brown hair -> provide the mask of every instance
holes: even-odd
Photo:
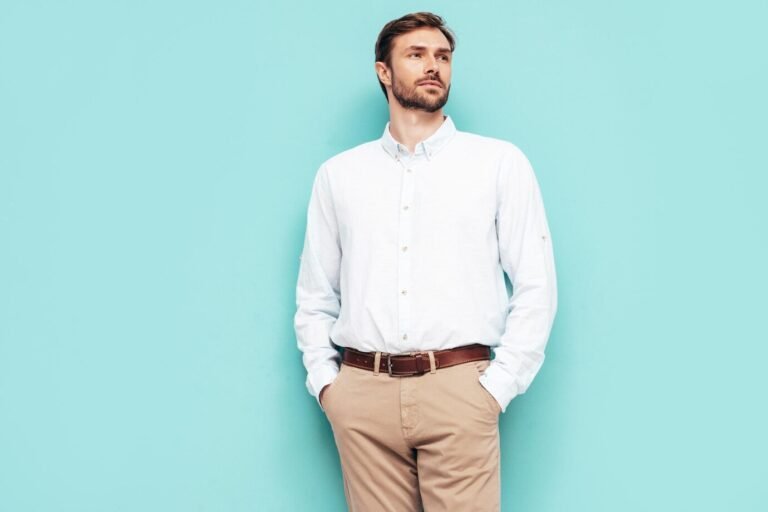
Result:
[[[428,12],[417,12],[408,14],[389,22],[383,27],[378,36],[375,46],[375,58],[376,62],[384,62],[387,66],[391,68],[391,52],[394,38],[398,36],[420,28],[427,27],[438,28],[448,40],[452,53],[455,47],[455,36],[451,30],[445,24],[444,19],[435,14]],[[386,86],[379,80],[380,86],[388,101]]]

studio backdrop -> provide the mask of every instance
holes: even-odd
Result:
[[[330,425],[308,390],[293,327],[295,288],[313,176],[326,157],[381,135],[389,112],[374,72],[374,42],[384,23],[411,11],[426,10],[440,14],[457,35],[450,99],[445,108],[460,129],[511,141],[527,154],[539,180],[552,233],[559,288],[559,308],[543,367],[526,394],[516,397],[501,417],[503,510],[533,512],[768,511],[766,413],[768,342],[765,326],[768,249],[765,196],[768,183],[765,2],[624,1],[332,2],[31,1],[5,0],[0,5],[0,510],[4,512],[153,512],[337,511],[345,509],[341,470]]]

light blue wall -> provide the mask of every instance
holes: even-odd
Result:
[[[504,510],[533,512],[768,511],[766,413],[768,338],[764,323],[767,281],[766,134],[766,2],[379,2],[292,2],[46,2],[4,0],[0,9],[0,510],[7,512],[343,511],[343,485],[330,426],[304,385],[304,372],[293,333],[294,294],[310,187],[318,165],[334,153],[379,136],[387,119],[386,105],[373,72],[373,43],[382,24],[409,11],[434,9],[458,34],[452,93],[446,109],[460,129],[510,140],[527,152],[541,183],[553,236],[560,288],[560,308],[544,366],[531,388],[502,415]]]

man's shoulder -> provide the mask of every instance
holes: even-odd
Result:
[[[506,139],[460,130],[456,130],[453,140],[448,143],[452,146],[458,147],[460,151],[471,149],[476,155],[478,150],[490,156],[502,158],[527,158],[518,145]],[[335,168],[354,168],[362,162],[369,162],[373,159],[385,157],[385,151],[381,143],[381,139],[368,140],[326,158],[320,166],[330,169]]]

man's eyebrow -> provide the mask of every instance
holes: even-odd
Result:
[[[428,47],[417,45],[411,45],[407,47],[406,46],[405,51],[414,50],[426,50],[427,48]],[[446,47],[441,47],[436,49],[437,54],[438,53],[451,53],[451,49]]]

